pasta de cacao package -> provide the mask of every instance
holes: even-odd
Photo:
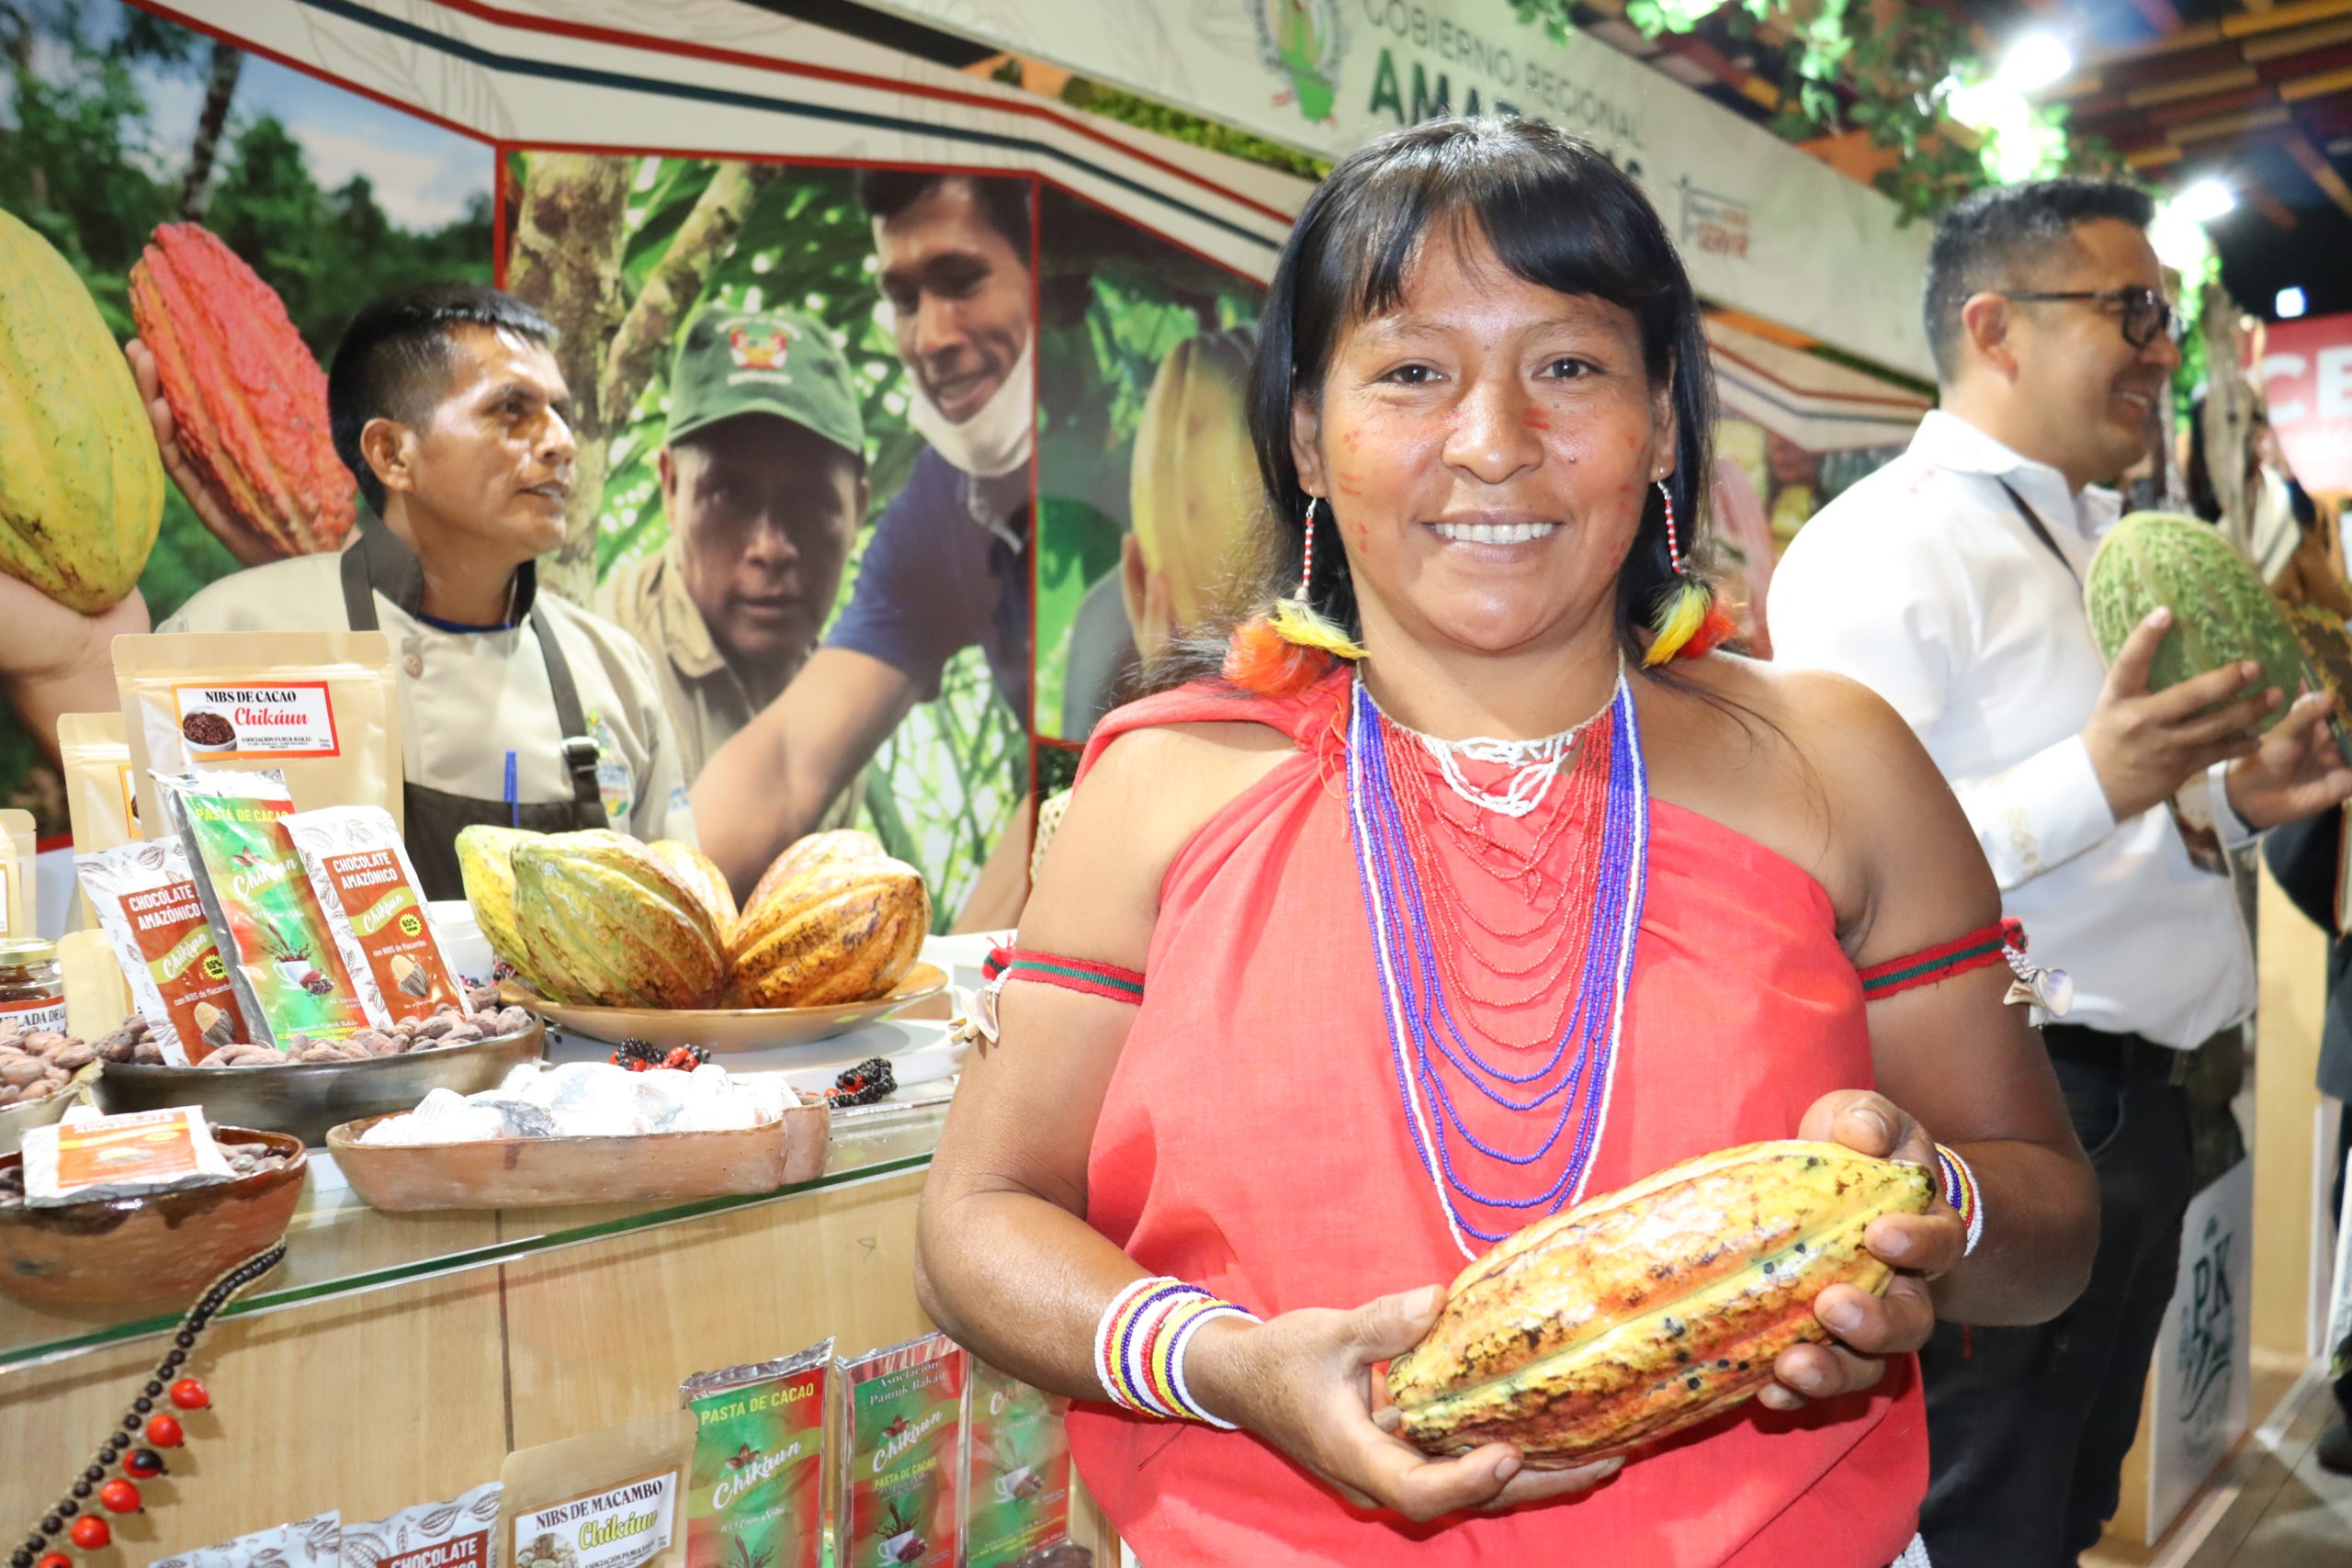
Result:
[[[843,1405],[842,1480],[836,1556],[841,1562],[922,1568],[952,1568],[961,1562],[964,1414],[971,1356],[943,1335],[935,1333],[837,1363]]]
[[[136,797],[123,719],[119,711],[94,714],[63,714],[58,717],[58,741],[74,853],[78,855],[113,848],[139,838],[135,802]],[[96,925],[95,912],[86,897],[76,895],[74,930],[90,929]]]
[[[165,776],[155,778],[168,818],[186,848],[203,908],[213,926],[250,1040],[285,1051],[297,1034],[314,1043],[334,1043],[371,1026],[281,821],[294,811],[286,783],[275,771]]]
[[[220,1047],[246,1038],[243,1019],[211,920],[205,909],[184,842],[177,839],[158,839],[75,855],[78,880],[130,988],[135,1010],[146,1018],[167,1063],[192,1066]]]
[[[825,1443],[829,1420],[827,1393],[833,1346],[830,1338],[786,1359],[698,1374],[682,1384],[681,1395],[695,1420],[685,1537],[685,1568],[820,1568],[822,1551]]]
[[[437,939],[414,870],[391,816],[378,807],[331,807],[288,816],[281,824],[293,844],[327,926],[370,1019],[380,1030],[447,1006],[468,1014],[471,1005]]]
[[[416,1505],[369,1523],[345,1526],[342,1532],[340,1568],[498,1568],[497,1527],[501,1492],[500,1483],[491,1481],[447,1501]]]
[[[38,934],[35,879],[36,822],[31,813],[21,808],[0,809],[0,881],[5,883],[5,898],[0,898],[0,938],[31,938]]]
[[[1092,1561],[1091,1551],[1068,1543],[1070,1500],[1070,1458],[1063,1420],[1069,1403],[975,1359],[971,1368],[966,1488],[968,1568],[1021,1568],[1051,1561],[1060,1568],[1077,1568]]]
[[[402,753],[396,678],[388,640],[381,632],[186,633],[118,637],[111,648],[141,822],[161,826],[165,820],[152,781],[154,774],[272,770],[282,775],[300,810],[350,805],[378,805],[402,819]]]
[[[509,1554],[506,1568],[668,1568],[676,1563],[679,1510],[693,1424],[685,1413],[673,1411],[508,1455],[502,1470],[499,1540]]]

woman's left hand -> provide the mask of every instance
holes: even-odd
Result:
[[[1869,1388],[1883,1377],[1886,1357],[1915,1351],[1928,1340],[1937,1315],[1926,1279],[1956,1266],[1965,1248],[1965,1232],[1956,1213],[1939,1198],[1928,1215],[1885,1214],[1871,1222],[1863,1238],[1868,1250],[1897,1271],[1883,1297],[1842,1283],[1822,1291],[1813,1310],[1831,1337],[1828,1344],[1800,1344],[1781,1353],[1773,1363],[1775,1381],[1758,1393],[1758,1402],[1782,1412],[1800,1408],[1810,1399],[1830,1398]],[[1840,1090],[1823,1096],[1809,1108],[1797,1133],[1801,1138],[1838,1143],[1865,1154],[1920,1164],[1934,1171],[1939,1167],[1932,1141],[1917,1122],[1883,1096],[1870,1091]]]

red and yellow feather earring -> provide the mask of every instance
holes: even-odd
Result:
[[[1655,667],[1678,657],[1702,657],[1736,634],[1736,623],[1718,601],[1708,580],[1691,570],[1690,558],[1679,550],[1673,495],[1665,479],[1655,481],[1664,505],[1667,538],[1676,580],[1659,594],[1652,617],[1653,638],[1644,657],[1645,667]]]
[[[1303,524],[1303,569],[1296,592],[1277,601],[1270,614],[1254,617],[1237,627],[1230,639],[1223,669],[1225,678],[1238,687],[1263,695],[1280,695],[1304,689],[1323,674],[1333,658],[1353,661],[1367,657],[1363,648],[1314,604],[1310,593],[1318,498],[1310,496]]]

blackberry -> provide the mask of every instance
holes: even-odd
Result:
[[[834,1089],[827,1091],[828,1102],[836,1107],[863,1105],[876,1102],[893,1092],[897,1087],[893,1070],[886,1059],[877,1057],[868,1059],[838,1074]]]

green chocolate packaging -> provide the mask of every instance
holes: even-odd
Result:
[[[830,1338],[786,1359],[698,1374],[681,1384],[681,1396],[695,1423],[685,1511],[685,1568],[820,1568],[824,1539],[825,1455],[833,1341]]]
[[[1024,1383],[976,1359],[971,1363],[967,1472],[967,1556],[970,1568],[1018,1568],[1068,1540],[1070,1502],[1070,1459],[1063,1420],[1069,1401]],[[1069,1547],[1063,1557],[1080,1551]]]
[[[837,1568],[955,1568],[961,1561],[964,1411],[971,1361],[969,1354],[943,1335],[935,1333],[837,1363],[842,1402],[842,1489],[835,1555]]]

